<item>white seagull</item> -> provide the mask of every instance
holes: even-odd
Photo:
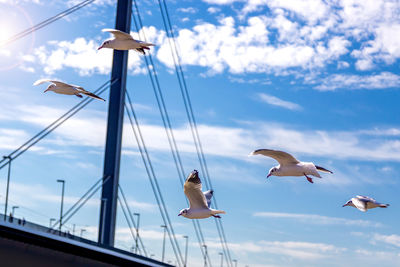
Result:
[[[212,216],[217,218],[221,218],[218,214],[225,214],[225,211],[212,209],[210,207],[211,203],[211,199],[213,195],[213,190],[209,190],[205,192],[202,192],[202,186],[201,181],[198,175],[198,171],[194,169],[189,175],[186,180],[184,184],[184,192],[190,203],[190,208],[182,209],[178,215],[179,216],[183,216],[190,219],[200,219],[207,218]]]
[[[305,176],[310,183],[314,183],[313,182],[312,178],[307,175],[312,175],[317,177],[322,178],[318,172],[319,171],[330,173],[334,173],[322,167],[314,165],[312,162],[301,162],[299,161],[291,155],[286,152],[268,149],[259,149],[254,151],[249,155],[257,155],[259,154],[273,158],[278,161],[280,165],[271,168],[268,173],[267,178],[273,175],[276,176]]]
[[[155,45],[151,43],[147,43],[139,40],[132,39],[134,38],[129,34],[115,29],[104,29],[101,31],[105,32],[109,32],[113,34],[114,38],[108,39],[102,43],[102,45],[97,49],[99,50],[103,48],[110,48],[118,50],[134,50],[144,55],[145,55],[145,49],[150,50],[149,46],[153,46]]]
[[[343,207],[347,206],[351,206],[356,208],[360,210],[361,211],[365,212],[369,209],[375,208],[378,207],[382,208],[386,208],[390,205],[388,204],[382,204],[378,202],[374,199],[366,196],[362,196],[358,195],[355,197],[350,199],[347,203],[343,205]]]
[[[93,98],[105,101],[104,99],[86,90],[79,86],[69,84],[54,80],[46,79],[41,79],[39,80],[38,80],[33,84],[34,86],[42,84],[47,82],[51,83],[44,92],[51,91],[52,91],[59,94],[70,95],[75,95],[80,98],[83,98],[82,94],[86,95]]]

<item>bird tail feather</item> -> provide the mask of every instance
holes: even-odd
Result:
[[[334,173],[333,172],[326,169],[322,167],[315,165],[316,169],[322,172],[330,173]]]
[[[213,215],[218,214],[226,214],[226,212],[222,210],[212,210],[212,213]]]

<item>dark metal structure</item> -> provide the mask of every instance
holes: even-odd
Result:
[[[0,220],[0,254],[1,262],[0,266],[16,266],[67,267],[71,266],[78,267],[83,267],[134,266],[171,267],[171,265],[159,262],[155,260],[127,252],[123,250],[101,245],[95,242],[66,233],[62,232],[12,217],[6,216],[6,220]]]
[[[127,71],[128,51],[114,50],[112,71],[111,78],[115,83],[111,85],[110,92],[108,113],[107,136],[105,149],[104,168],[104,174],[103,179],[110,177],[104,184],[102,190],[101,203],[99,229],[99,233],[98,237],[99,243],[112,247],[114,244],[117,204],[120,162],[122,140],[123,122],[124,109]],[[117,4],[116,21],[115,28],[124,32],[130,33],[132,2],[131,0],[118,0]]]

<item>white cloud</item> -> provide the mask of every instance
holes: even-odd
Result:
[[[354,90],[359,89],[371,89],[369,90],[377,89],[381,89],[399,87],[400,85],[400,76],[389,72],[381,72],[380,74],[370,75],[360,75],[338,74],[334,74],[323,79],[320,85],[314,87],[315,89],[323,91],[332,91],[338,89]]]
[[[364,220],[354,220],[342,218],[325,216],[312,214],[302,214],[292,213],[270,212],[257,212],[252,215],[258,217],[273,218],[288,219],[292,219],[299,222],[315,224],[326,225],[341,225],[352,226],[373,227],[381,227],[382,224],[370,221]]]
[[[268,104],[280,107],[291,110],[301,110],[302,108],[301,106],[295,103],[283,100],[278,98],[274,96],[263,93],[259,93],[258,95],[260,99],[260,100]]]
[[[111,70],[113,49],[106,49],[96,50],[100,46],[100,42],[82,37],[79,37],[72,41],[49,41],[47,45],[38,47],[34,50],[32,55],[23,55],[22,58],[25,64],[24,69],[31,72],[36,67],[38,62],[45,73],[51,75],[66,68],[72,68],[78,71],[80,76],[91,75],[95,73],[100,74],[109,74]],[[146,73],[146,69],[143,65],[143,56],[133,51],[129,51],[128,68],[131,74],[141,74]],[[141,35],[144,31],[148,41],[157,43],[164,39],[164,33],[151,26],[152,27],[145,27],[140,31]],[[134,36],[138,34],[134,32],[130,33]]]
[[[390,235],[374,234],[373,239],[375,241],[379,241],[396,246],[396,247],[400,247],[400,236],[395,234]]]
[[[177,11],[185,13],[189,13],[193,14],[197,12],[197,9],[196,9],[192,7],[189,7],[185,8],[178,8]]]
[[[214,7],[210,7],[206,10],[211,14],[214,14],[219,12],[222,10],[219,8]]]
[[[197,65],[209,68],[212,73],[220,73],[227,69],[232,73],[252,72],[257,73],[280,70],[290,68],[299,68],[304,69],[322,66],[346,53],[350,42],[339,36],[328,39],[325,43],[321,42],[317,43],[309,42],[297,34],[297,25],[278,14],[273,21],[264,16],[250,17],[247,21],[247,26],[238,26],[233,17],[226,17],[219,20],[219,25],[207,23],[201,23],[191,29],[181,29],[176,37],[180,47],[180,55],[182,64],[189,65]],[[168,44],[165,40],[157,52],[157,58],[172,69],[173,63]],[[281,42],[277,44],[272,44],[269,35],[273,27],[278,27],[279,34]]]
[[[323,258],[332,257],[346,250],[345,248],[339,248],[329,244],[321,243],[302,242],[294,241],[263,241],[254,242],[232,243],[228,243],[229,248],[236,253],[261,253],[282,255],[297,259],[298,260],[314,260]],[[220,248],[220,243],[216,242],[212,242],[208,241],[207,246],[214,248]]]
[[[309,155],[343,159],[360,159],[368,161],[400,161],[400,140],[392,139],[382,135],[376,135],[374,131],[369,135],[369,129],[354,131],[340,131],[306,130],[296,129],[272,122],[243,122],[241,127],[224,127],[199,124],[198,128],[203,144],[205,153],[219,156],[239,159],[257,161],[254,157],[248,159],[247,154],[255,148],[260,147],[278,148],[298,155]],[[68,146],[74,145],[81,146],[104,147],[106,119],[105,113],[94,112],[90,110],[84,110],[86,112],[70,119],[52,134],[53,138],[45,140],[53,145]],[[44,127],[63,114],[63,110],[46,106],[30,106],[14,106],[12,112],[19,115],[13,119]],[[141,128],[146,140],[153,140],[147,143],[149,149],[159,151],[170,151],[163,126],[142,123]],[[178,146],[181,152],[196,153],[191,137],[189,125],[182,125],[173,129]],[[130,125],[125,125],[124,138],[127,149],[137,149],[131,134]],[[400,129],[389,127],[391,133]],[[19,144],[18,139],[12,142]],[[5,138],[11,137],[4,133]]]

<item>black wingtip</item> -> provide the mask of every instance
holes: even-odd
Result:
[[[324,168],[320,166],[315,165],[316,169],[322,171],[327,172],[333,174],[333,172]]]

